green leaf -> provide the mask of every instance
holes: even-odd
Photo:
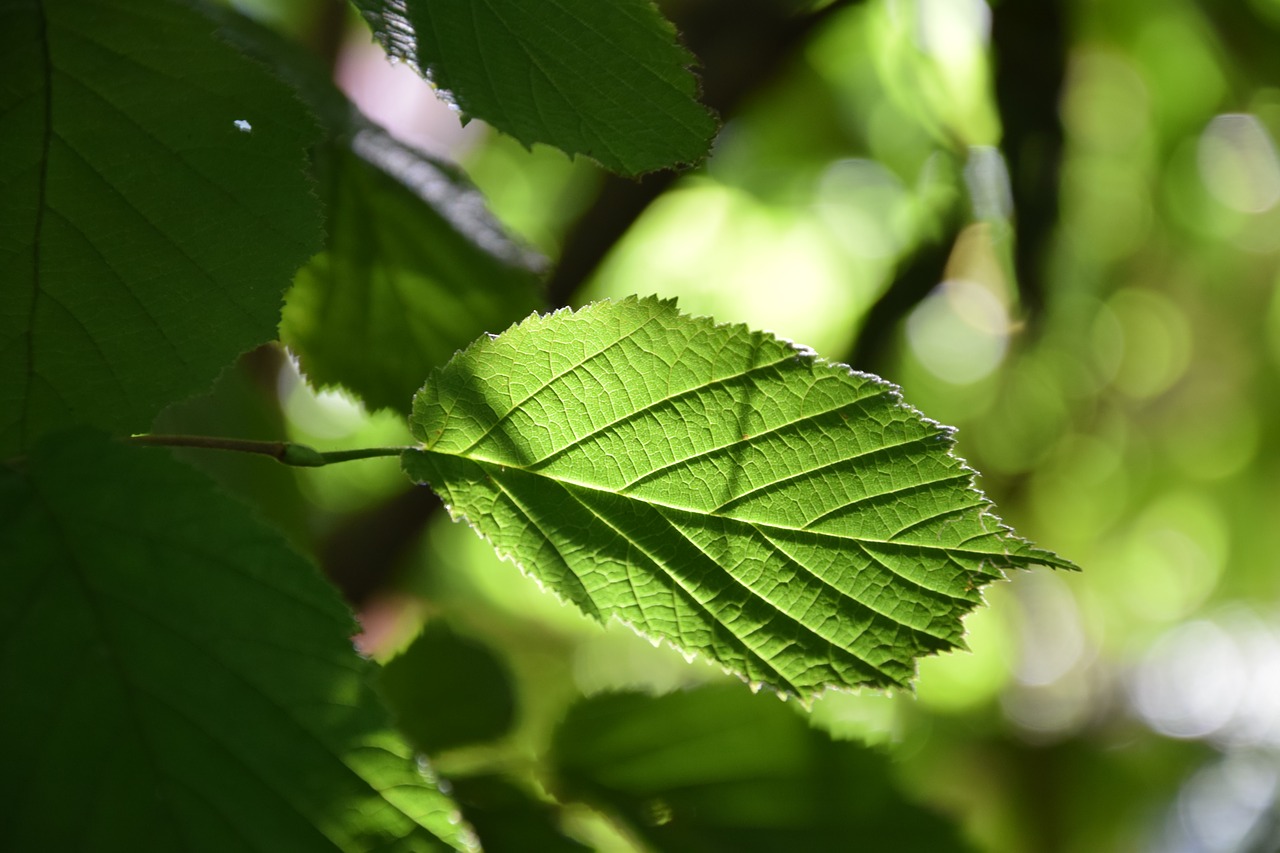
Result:
[[[915,659],[962,643],[961,617],[980,601],[979,587],[1010,569],[1039,563],[1070,568],[1067,561],[1031,546],[1000,524],[963,462],[951,453],[951,432],[903,403],[895,386],[818,358],[768,334],[680,315],[671,301],[634,299],[530,318],[494,339],[483,339],[436,371],[416,397],[410,426],[423,447],[404,453],[406,473],[437,490],[456,518],[466,518],[499,552],[591,616],[617,616],[643,633],[708,656],[747,680],[808,699],[828,687],[904,685],[913,677]]]
[[[650,0],[478,0],[355,0],[379,40],[391,55],[420,67],[466,117],[480,118],[528,145],[540,142],[589,156],[611,170],[630,175],[697,162],[705,156],[716,127],[714,118],[696,101],[697,81],[689,69],[694,59],[676,41],[674,30]]]
[[[469,823],[474,829],[485,853],[589,853],[591,848],[566,835],[559,825],[559,810],[555,804],[537,799],[521,785],[502,776],[487,774],[450,779],[451,793]]]
[[[635,693],[608,694],[587,699],[572,707],[555,733],[550,758],[558,781],[553,788],[563,798],[578,798],[617,814],[652,848],[673,853],[770,853],[781,850],[886,850],[927,853],[965,849],[955,828],[940,816],[907,800],[897,790],[888,758],[852,742],[834,741],[787,706],[724,684],[655,698]]]
[[[302,155],[314,132],[313,121],[287,88],[214,36],[208,19],[174,2],[133,3],[122,0],[47,0],[6,4],[0,17],[0,237],[0,456],[30,445],[41,433],[76,422],[120,431],[142,431],[166,403],[204,388],[238,353],[275,337],[282,292],[297,268],[319,247],[319,219]]]
[[[501,329],[543,304],[534,259],[503,234],[486,210],[482,197],[456,169],[403,145],[376,127],[368,126],[323,151],[318,158],[329,215],[329,246],[299,272],[284,309],[280,337],[298,356],[308,379],[319,385],[341,385],[360,395],[370,408],[392,408],[407,414],[409,401],[425,375],[479,335]]]
[[[484,332],[500,330],[543,304],[538,276],[546,261],[508,236],[487,209],[485,199],[459,169],[402,143],[363,116],[333,84],[330,70],[283,37],[228,9],[216,12],[222,35],[289,81],[321,121],[326,137],[312,152],[328,227],[327,247],[298,273],[285,305],[279,332],[312,382],[320,386],[339,385],[359,395],[370,408],[392,408],[404,413],[423,376]]]
[[[408,648],[385,664],[379,679],[380,690],[395,714],[397,726],[419,750],[432,755],[448,749],[497,739],[509,731],[515,718],[515,695],[507,669],[493,651],[481,644],[458,635],[441,622],[433,622],[427,626]]]
[[[230,436],[282,436],[288,433],[276,381],[286,356],[277,347],[262,347],[247,353],[220,374],[208,393],[175,403],[159,413],[151,428],[155,434]],[[245,453],[212,453],[205,449],[173,449],[173,457],[208,475],[221,490],[249,504],[262,520],[283,533],[287,540],[305,550],[315,541],[312,511],[303,494],[297,471],[286,465],[264,465],[261,455]]]
[[[454,836],[450,802],[418,772],[411,750],[391,729],[368,681],[371,667],[352,650],[353,620],[331,587],[275,533],[252,519],[245,507],[217,493],[210,481],[155,449],[126,447],[92,435],[56,433],[37,445],[17,467],[0,468],[0,548],[5,595],[0,597],[0,767],[0,848],[7,850],[367,851],[447,849],[437,836]]]

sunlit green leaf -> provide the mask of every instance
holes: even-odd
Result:
[[[903,403],[896,387],[825,361],[764,333],[680,315],[673,303],[646,298],[533,317],[493,339],[483,339],[436,372],[415,399],[411,427],[423,448],[404,453],[409,476],[429,484],[501,553],[590,615],[620,617],[641,632],[709,656],[750,681],[808,698],[828,687],[903,685],[911,679],[916,657],[961,644],[961,617],[979,602],[979,588],[1011,567],[1071,564],[1018,538],[996,519],[964,463],[951,453],[951,432]]]
[[[356,625],[332,588],[275,533],[252,519],[245,507],[219,494],[205,478],[157,450],[125,447],[91,435],[55,433],[14,466],[0,469],[0,573],[6,592],[0,599],[0,822],[0,848],[7,850],[361,851],[446,849],[437,836],[456,836],[449,802],[418,771],[410,749],[392,730],[367,681],[370,667],[356,656],[349,639]]]
[[[393,56],[417,64],[467,117],[480,118],[527,144],[542,142],[593,158],[609,169],[629,175],[696,162],[706,155],[716,122],[696,100],[697,82],[689,68],[694,59],[678,45],[673,29],[650,0],[483,0],[355,0],[381,42]]]
[[[614,812],[655,849],[675,853],[771,853],[777,851],[893,850],[899,853],[935,853],[965,849],[953,824],[899,794],[887,757],[854,743],[834,741],[786,705],[724,685],[656,697],[633,693],[600,695],[575,704],[557,730],[551,752],[558,796],[581,799]]]
[[[138,4],[119,0],[48,0],[4,5],[0,18],[0,302],[0,456],[31,444],[43,431],[74,423],[88,423],[119,431],[143,431],[164,404],[206,387],[237,354],[275,336],[283,290],[296,270],[319,246],[319,215],[305,170],[304,150],[314,135],[313,121],[287,87],[213,35],[209,20],[169,0]]]

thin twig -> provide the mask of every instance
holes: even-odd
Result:
[[[298,467],[319,467],[330,464],[369,458],[399,456],[409,447],[364,448],[349,450],[322,452],[303,444],[288,442],[248,440],[220,437],[181,435],[157,435],[145,434],[128,437],[127,442],[140,445],[217,450],[270,456],[283,464]]]

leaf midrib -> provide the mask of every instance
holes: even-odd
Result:
[[[782,671],[774,661],[755,649],[729,624],[716,616],[713,609],[668,568],[666,562],[598,512],[592,505],[567,489],[570,496],[586,511],[639,551],[652,566],[675,585],[715,623],[722,626],[751,656],[765,664],[797,695],[804,695],[795,680]],[[726,576],[751,597],[760,601],[796,626],[834,649],[838,649],[864,667],[878,674],[886,684],[900,684],[899,680],[882,666],[869,660],[852,647],[833,640],[726,569]],[[776,554],[804,570],[818,584],[841,598],[854,602],[866,611],[895,624],[912,634],[927,637],[949,646],[954,640],[921,626],[910,624],[858,597],[840,589],[798,560],[752,523],[748,521]],[[971,602],[942,591],[921,586],[917,581],[905,577],[873,555],[868,555],[893,575],[923,591],[966,606]],[[659,508],[658,515],[693,548],[715,566],[719,563]],[[532,520],[528,512],[509,489],[498,480],[494,480],[495,485],[526,518]],[[539,529],[543,538],[559,552],[559,545]]]
[[[39,163],[39,174],[34,231],[32,239],[32,266],[30,307],[24,332],[26,367],[23,373],[23,387],[20,398],[21,413],[18,428],[19,447],[27,447],[29,438],[28,429],[32,414],[31,403],[32,385],[36,371],[35,328],[42,288],[41,278],[44,217],[47,204],[47,187],[53,131],[53,66],[49,41],[47,16],[42,3],[34,3],[34,7],[38,25],[37,39],[40,53],[44,95],[43,114],[44,125],[42,129]]]
[[[427,454],[464,459],[500,473],[509,469],[564,485],[636,501],[660,509],[669,509],[698,516],[723,519],[788,532],[845,542],[868,543],[893,548],[916,548],[977,557],[1012,558],[1008,553],[921,543],[903,543],[876,537],[857,537],[739,516],[700,508],[681,505],[631,493],[625,493],[598,484],[561,476],[552,476],[519,464],[461,453],[449,453],[418,446],[413,451]],[[954,474],[940,479],[909,484],[913,488],[947,482],[961,475]],[[859,502],[894,494],[894,491],[861,497]],[[921,520],[928,521],[954,512],[959,508],[952,508],[944,512]],[[855,506],[856,501],[842,507]],[[988,535],[996,535],[996,531],[988,531]]]

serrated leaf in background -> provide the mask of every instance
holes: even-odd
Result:
[[[371,667],[356,656],[349,639],[355,624],[334,590],[274,532],[254,520],[245,507],[219,494],[207,479],[155,449],[124,447],[93,434],[63,433],[52,435],[14,466],[0,469],[0,549],[5,595],[0,597],[0,767],[0,848],[8,850],[271,850],[275,851],[449,849],[437,836],[459,840],[449,801],[419,773],[409,746],[394,733],[368,682]]]
[[[492,650],[480,643],[459,635],[442,622],[436,621],[428,624],[410,646],[387,662],[380,673],[379,688],[396,718],[397,726],[418,749],[430,755],[449,749],[498,739],[509,731],[515,718],[515,694],[508,669]]]
[[[282,339],[298,356],[304,373],[315,385],[340,385],[358,394],[371,409],[390,408],[405,413],[423,377],[481,334],[498,331],[542,304],[536,259],[503,234],[486,209],[482,195],[455,169],[400,143],[380,129],[369,125],[317,152],[323,195],[328,208],[329,246],[299,272],[287,299],[280,330]]]
[[[543,304],[539,275],[546,261],[508,235],[487,208],[485,199],[458,168],[401,142],[362,115],[332,81],[329,71],[294,43],[233,10],[214,11],[222,36],[264,63],[293,86],[322,123],[325,139],[312,150],[320,196],[326,207],[327,247],[300,271],[286,299],[280,330],[281,339],[298,357],[304,373],[316,386],[341,386],[361,397],[370,409],[389,408],[407,414],[412,394],[419,388],[424,375],[481,334],[499,331]]]
[[[706,156],[717,122],[697,100],[697,81],[690,69],[694,59],[678,44],[674,30],[650,0],[540,0],[429,0],[355,0],[389,55],[415,64],[468,117],[479,118],[528,145],[541,141],[572,154],[585,154],[613,171],[628,175],[698,163]]]
[[[555,793],[564,800],[580,799],[618,815],[649,845],[666,853],[770,853],[777,851],[893,850],[899,853],[933,853],[966,849],[952,823],[900,795],[887,757],[861,745],[833,740],[790,707],[726,684],[654,697],[638,693],[605,694],[586,699],[571,708],[555,734],[549,759],[553,768]]]
[[[209,19],[169,0],[141,4],[111,0],[48,0],[6,6],[0,21],[0,242],[0,457],[31,444],[42,432],[82,422],[117,431],[144,431],[164,404],[203,389],[239,353],[275,337],[283,290],[297,269],[320,245],[320,221],[303,154],[315,134],[314,122],[289,89],[213,35]]]
[[[423,448],[404,452],[406,473],[438,492],[456,518],[464,518],[499,551],[591,616],[617,616],[642,633],[706,655],[743,678],[807,700],[828,687],[906,685],[914,675],[916,658],[962,644],[961,617],[980,601],[979,588],[1009,569],[1039,564],[1070,568],[1071,564],[1018,538],[992,514],[989,501],[973,486],[973,473],[952,451],[951,432],[903,403],[895,386],[819,359],[767,334],[679,314],[673,303],[645,297],[530,318],[493,339],[482,339],[433,374],[415,399],[410,427]]]

